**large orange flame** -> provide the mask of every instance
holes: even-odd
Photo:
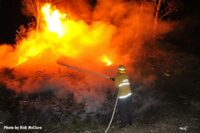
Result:
[[[72,58],[84,58],[85,54],[87,54],[87,51],[91,49],[91,50],[95,49],[100,46],[104,48],[108,45],[113,33],[114,29],[112,25],[105,24],[102,22],[96,22],[90,25],[81,20],[74,20],[64,13],[61,13],[59,10],[47,3],[41,7],[42,20],[40,23],[40,31],[31,31],[27,39],[23,39],[18,47],[19,51],[18,52],[19,57],[17,62],[15,66],[18,66],[34,58],[37,58],[42,55],[46,51],[53,51],[49,56],[58,58],[60,56],[64,56]],[[108,66],[112,64],[109,58],[105,56],[101,63],[107,62],[105,64]],[[102,54],[103,50],[99,49],[98,53],[95,54],[97,60]],[[92,57],[87,57],[90,58]]]
[[[67,89],[71,89],[74,93],[78,89],[85,90],[85,88],[108,88],[105,82],[99,82],[99,79],[88,79],[92,77],[82,73],[74,73],[71,70],[64,68],[56,63],[58,59],[67,64],[78,67],[83,67],[87,70],[95,71],[110,75],[114,75],[116,72],[116,66],[120,64],[125,65],[129,73],[135,73],[130,75],[138,78],[137,80],[143,81],[143,67],[140,67],[140,60],[147,57],[149,54],[154,57],[157,55],[151,52],[151,49],[148,55],[146,49],[147,40],[155,39],[156,36],[152,36],[154,24],[154,16],[155,10],[154,3],[150,4],[142,1],[140,5],[137,2],[109,0],[101,0],[96,3],[95,7],[91,7],[87,1],[78,0],[78,1],[69,0],[65,1],[60,1],[54,5],[48,3],[44,4],[43,1],[38,1],[38,12],[32,14],[33,10],[27,4],[25,12],[38,17],[37,19],[37,26],[33,25],[36,23],[30,23],[29,27],[19,31],[16,40],[16,45],[13,46],[5,44],[0,44],[0,68],[5,67],[11,68],[16,67],[15,71],[16,79],[8,78],[3,75],[0,75],[0,81],[5,82],[8,87],[16,90],[23,91],[36,90],[40,88],[47,82],[52,84],[59,85]],[[161,35],[169,31],[172,27],[167,23],[160,20],[157,28],[156,35]],[[42,75],[42,79],[38,79],[38,72],[43,72],[50,76],[50,79]],[[95,93],[98,91],[92,89]]]

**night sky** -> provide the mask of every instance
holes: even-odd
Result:
[[[164,40],[174,45],[177,49],[182,51],[187,52],[194,54],[198,54],[200,46],[199,47],[200,38],[199,40],[200,30],[200,26],[199,28],[200,20],[200,11],[199,4],[198,0],[182,0],[183,4],[183,10],[171,18],[173,20],[179,22],[179,24],[172,32],[168,33]],[[9,44],[13,44],[15,43],[15,39],[16,29],[18,29],[20,25],[24,25],[28,24],[29,21],[30,23],[31,18],[25,17],[21,12],[22,5],[20,1],[21,0],[0,0],[0,14],[1,18],[0,25],[0,44],[6,43]],[[91,2],[91,6],[96,2]]]
[[[0,31],[0,43],[14,43],[15,41],[14,42],[16,31],[16,29],[18,29],[20,25],[25,24],[29,21],[27,19],[26,17],[22,15],[21,10],[20,11],[22,4],[21,6],[20,0],[1,0],[0,3],[0,14],[1,18]]]

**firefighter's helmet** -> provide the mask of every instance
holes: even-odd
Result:
[[[125,66],[121,65],[119,65],[118,68],[118,73],[126,73],[126,69]]]

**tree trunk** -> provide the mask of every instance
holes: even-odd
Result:
[[[36,30],[37,32],[39,28],[40,14],[39,5],[39,1],[38,0],[36,1],[37,11],[37,18],[36,22],[37,20],[36,25]]]
[[[157,31],[158,21],[159,16],[160,8],[162,4],[162,0],[158,0],[158,3],[156,7],[156,10],[154,22],[154,29],[153,27],[154,31],[154,35],[155,35]]]

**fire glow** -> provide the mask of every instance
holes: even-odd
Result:
[[[41,56],[44,52],[49,50],[53,51],[51,56],[55,56],[55,58],[59,58],[59,56],[63,56],[71,58],[83,58],[84,53],[87,52],[87,49],[95,49],[98,47],[105,47],[109,42],[112,36],[113,30],[114,32],[114,27],[110,25],[105,24],[101,22],[96,22],[90,25],[81,20],[76,21],[71,18],[67,17],[66,13],[62,13],[57,9],[49,4],[45,4],[41,8],[42,20],[40,24],[40,31],[30,31],[28,38],[22,40],[20,45],[18,47],[19,50],[18,53],[19,56],[16,66],[23,64],[32,59]],[[106,66],[110,66],[112,63],[108,57],[104,58],[101,62]],[[96,56],[96,59],[91,60],[96,60],[102,55],[104,51],[99,51]],[[105,30],[107,31],[106,36],[103,36]],[[87,57],[90,58],[92,57]]]
[[[98,81],[101,79],[91,79],[91,77],[83,73],[77,73],[61,66],[56,63],[58,60],[70,65],[112,76],[112,75],[116,74],[117,66],[121,64],[131,68],[131,72],[137,71],[133,67],[136,62],[140,59],[145,40],[150,40],[152,37],[154,21],[154,5],[142,3],[140,4],[128,1],[116,1],[114,5],[113,4],[114,0],[103,0],[96,3],[91,11],[91,5],[88,6],[88,1],[60,1],[57,3],[51,2],[54,4],[39,2],[39,4],[33,3],[39,9],[36,15],[27,15],[35,18],[30,24],[30,25],[21,29],[19,27],[16,37],[16,45],[6,44],[0,44],[0,68],[11,68],[17,75],[15,79],[10,79],[3,75],[0,75],[0,82],[4,82],[8,88],[18,91],[30,91],[40,89],[45,85],[49,86],[50,85],[59,88],[69,89],[74,92],[79,89],[84,90],[93,88],[95,93],[97,89],[108,88],[111,84],[106,82],[104,83]],[[169,30],[169,26],[161,21],[159,21],[158,33],[163,34]],[[25,9],[25,13],[32,11],[32,8],[28,7],[28,1],[24,0]],[[38,78],[38,72],[41,77],[41,72],[45,73],[42,77]],[[43,79],[45,74],[50,77]],[[130,8],[126,8],[128,4]],[[136,76],[136,72],[132,75]],[[88,92],[84,94],[88,95]]]

